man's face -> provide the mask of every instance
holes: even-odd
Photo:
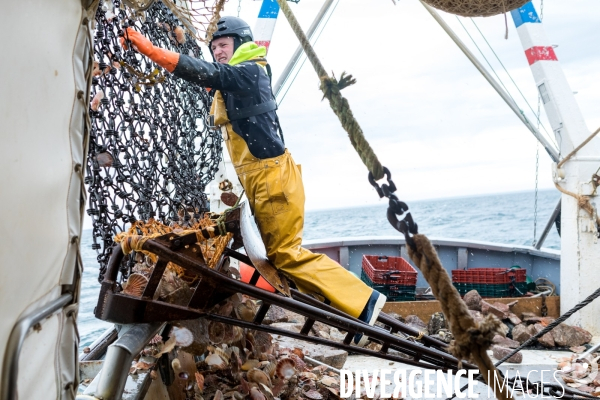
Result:
[[[234,53],[234,41],[233,37],[219,37],[221,38],[214,39],[211,44],[211,49],[214,55],[216,62],[223,64],[227,64],[232,57]]]

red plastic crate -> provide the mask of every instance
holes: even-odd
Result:
[[[516,282],[526,282],[526,269],[520,269],[514,268],[510,269],[502,268],[471,268],[473,269],[461,270],[452,270],[452,281],[456,283],[471,283],[496,284],[511,283],[514,276]]]
[[[417,272],[406,260],[401,257],[394,257],[371,255],[363,255],[362,266],[363,270],[374,284],[390,284],[406,286],[415,286],[417,281]]]

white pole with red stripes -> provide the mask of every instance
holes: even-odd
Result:
[[[279,6],[276,0],[263,0],[254,30],[254,42],[260,46],[265,46],[268,51],[275,27],[279,11]]]
[[[533,4],[530,2],[511,12],[514,21],[543,104],[561,153],[560,158],[564,157],[589,137],[590,133],[570,87],[558,61],[555,50],[547,38],[542,24]],[[576,198],[563,194],[562,201],[561,246],[561,311],[564,313],[600,287],[600,245],[598,241],[598,231],[593,219],[587,212],[579,209]],[[554,179],[561,187],[579,195],[592,195],[590,199],[597,209],[600,204],[591,183],[592,176],[600,166],[600,137],[596,137],[558,170],[554,162]],[[596,301],[587,306],[572,317],[570,322],[581,326],[596,335],[600,334],[600,325],[597,320],[600,313],[600,302]],[[543,268],[538,268],[538,276],[543,277]]]

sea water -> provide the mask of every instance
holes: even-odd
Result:
[[[410,210],[419,227],[419,232],[425,234],[430,238],[464,239],[518,245],[532,245],[534,226],[534,200],[535,196],[533,192],[515,193],[459,198],[417,201],[409,202]],[[386,216],[387,205],[383,199],[380,205],[341,209],[334,209],[306,212],[304,235],[305,240],[359,236],[401,236],[387,221]],[[84,230],[82,237],[82,253],[84,270],[81,294],[81,304],[78,318],[81,349],[89,344],[111,324],[94,319],[93,311],[96,304],[100,286],[97,280],[99,271],[96,259],[96,251],[91,249],[92,239],[90,230]],[[537,213],[537,236],[541,234],[560,197],[558,191],[551,190],[538,192]],[[560,239],[554,227],[542,247],[560,249]]]

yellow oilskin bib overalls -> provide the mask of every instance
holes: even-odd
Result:
[[[215,125],[220,127],[237,174],[247,196],[252,209],[270,260],[274,266],[292,279],[301,292],[319,294],[330,300],[332,306],[354,317],[358,317],[363,310],[373,290],[359,279],[334,261],[322,254],[317,254],[301,247],[303,226],[305,195],[300,171],[287,149],[281,156],[265,159],[258,159],[252,155],[244,139],[234,132],[228,118],[224,100],[221,93],[217,91],[210,111],[214,117]]]

